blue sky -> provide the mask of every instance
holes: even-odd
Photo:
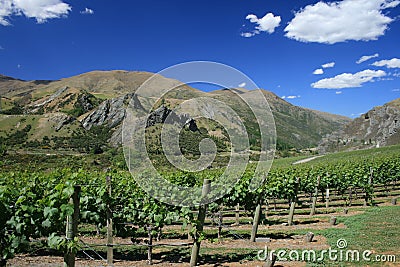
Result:
[[[272,91],[286,100],[296,105],[353,117],[367,111],[374,106],[381,105],[400,96],[400,0],[346,0],[338,1],[298,0],[220,0],[216,1],[202,0],[149,0],[145,1],[73,0],[0,0],[0,73],[25,80],[40,79],[59,79],[94,70],[109,70],[118,69],[157,72],[172,65],[193,60],[215,61],[229,65],[243,72],[262,88]]]

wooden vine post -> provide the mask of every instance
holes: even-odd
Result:
[[[326,213],[330,212],[328,211],[329,207],[330,197],[330,190],[328,186],[326,189]]]
[[[112,207],[110,202],[112,193],[111,181],[111,177],[110,176],[106,176],[106,181],[107,191],[109,199],[106,210],[107,210],[106,214],[107,218],[107,265],[112,267],[113,263],[113,224],[112,211]]]
[[[152,257],[153,243],[153,239],[152,232],[153,228],[150,226],[146,227],[146,228],[148,232],[148,264],[151,265],[152,265]]]
[[[223,216],[221,211],[219,211],[218,214],[218,236],[217,234],[218,238],[218,241],[221,241],[222,237],[222,233],[223,221]]]
[[[297,196],[299,184],[300,180],[299,177],[297,177],[295,182],[295,186],[294,190],[295,196],[293,197],[291,201],[289,214],[288,219],[288,226],[291,226],[293,223],[294,212],[297,199]]]
[[[373,170],[371,166],[370,171],[370,175],[368,180],[368,184],[366,190],[365,190],[364,207],[367,207],[369,200],[372,204],[372,199],[373,187],[372,182],[373,184]]]
[[[68,216],[67,215],[66,233],[66,237],[67,241],[74,241],[74,240],[77,235],[78,226],[79,222],[79,218],[80,210],[79,211],[80,195],[81,187],[76,185],[75,187],[74,185],[74,192],[72,196],[69,201],[69,203],[73,205],[73,214]],[[73,250],[68,249],[64,256],[64,266],[67,267],[75,267],[75,260],[76,252],[72,249]]]
[[[259,196],[258,201],[255,211],[253,221],[252,230],[250,240],[250,242],[255,242],[256,238],[257,230],[258,232],[258,227],[260,219],[261,213],[261,196],[260,198]]]
[[[240,205],[238,202],[237,205],[235,207],[235,225],[239,225],[240,223],[240,214],[239,216],[240,209]]]
[[[192,267],[196,266],[198,260],[201,242],[199,239],[199,235],[203,230],[205,218],[206,216],[207,204],[202,204],[199,206],[199,210],[198,217],[195,232],[190,262],[190,266]],[[207,179],[204,179],[202,190],[202,200],[205,200],[207,196],[211,189],[211,180]]]
[[[352,204],[353,194],[353,187],[354,186],[350,187],[349,192],[349,198],[348,196],[349,199],[349,203],[348,204],[349,208]]]
[[[310,213],[310,216],[315,215],[316,206],[318,194],[318,188],[320,184],[320,176],[317,177],[317,182],[315,187],[314,194],[312,200],[312,205]]]

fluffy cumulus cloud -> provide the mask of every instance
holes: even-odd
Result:
[[[363,83],[369,82],[373,82],[375,78],[378,78],[386,76],[386,72],[382,70],[372,70],[368,69],[354,74],[348,73],[344,73],[336,76],[332,78],[327,78],[320,80],[310,85],[314,88],[329,89],[337,89],[348,88],[361,87]]]
[[[314,70],[313,74],[318,75],[324,74],[324,69],[329,68],[333,68],[335,66],[335,62],[331,62],[329,63],[328,63],[321,65],[321,68],[319,68],[315,70]]]
[[[71,6],[59,0],[0,0],[0,24],[6,26],[11,25],[9,18],[15,15],[23,15],[29,18],[34,18],[39,23],[43,23],[50,19],[63,17],[68,15],[71,10]]]
[[[275,28],[279,26],[281,21],[281,17],[279,16],[275,16],[275,15],[271,13],[267,13],[264,17],[260,18],[259,19],[256,15],[252,14],[247,15],[246,18],[248,20],[252,23],[256,24],[256,26],[254,30],[246,32],[241,33],[241,36],[246,37],[251,37],[258,34],[262,32],[267,32],[271,35],[275,30]]]
[[[295,17],[290,21],[285,29],[286,37],[303,42],[312,42],[332,44],[352,40],[361,41],[375,40],[380,36],[384,35],[390,23],[395,20],[388,16],[386,10],[395,7],[400,4],[400,0],[344,0],[335,2],[325,2],[321,1],[315,4],[307,6],[295,13]]]
[[[241,35],[242,37],[246,37],[247,38],[255,36],[257,34],[254,32],[242,32]]]
[[[322,69],[316,69],[313,73],[313,74],[318,75],[320,75],[324,73],[324,70]]]
[[[382,67],[384,66],[388,68],[400,68],[400,59],[396,58],[393,58],[389,60],[383,60],[372,63],[373,66],[377,66]]]
[[[331,62],[329,63],[324,64],[323,63],[322,68],[333,68],[335,66],[335,62]]]
[[[376,54],[363,56],[355,63],[360,64],[373,58],[379,57],[379,55],[377,52]]]
[[[238,87],[242,88],[246,86],[246,83],[244,82],[240,84],[239,83]]]
[[[296,99],[302,97],[299,95],[290,95],[288,96],[283,96],[280,98],[285,99]]]
[[[0,3],[0,24],[6,26],[10,25],[9,21],[6,18],[12,14],[13,12],[13,2],[10,0],[1,0]]]
[[[85,8],[85,10],[79,12],[82,14],[86,15],[90,15],[94,14],[94,11],[93,10],[89,8]]]

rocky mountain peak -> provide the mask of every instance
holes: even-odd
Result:
[[[337,131],[325,137],[319,146],[319,150],[323,153],[332,151],[365,148],[385,146],[400,143],[400,105],[396,104],[400,102],[399,98],[380,107],[376,107],[367,112],[346,125],[341,131]]]

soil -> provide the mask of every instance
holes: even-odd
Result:
[[[259,234],[257,242],[251,243],[247,237],[235,239],[234,231],[250,232],[252,224],[226,225],[222,230],[223,238],[219,241],[204,240],[201,244],[201,261],[199,265],[207,267],[216,266],[234,267],[239,266],[262,267],[264,261],[254,260],[260,250],[262,254],[267,249],[272,250],[281,248],[303,250],[315,249],[320,250],[329,248],[326,237],[317,234],[311,242],[305,242],[305,235],[291,234],[292,231],[309,229],[314,231],[331,228],[345,228],[344,223],[333,226],[329,224],[329,217],[334,216],[340,217],[357,215],[365,211],[350,211],[346,214],[341,212],[326,214],[319,214],[313,217],[306,215],[295,215],[295,225],[289,226],[282,224],[259,225],[259,233],[274,233],[266,237]],[[168,266],[174,266],[181,267],[189,265],[191,243],[183,235],[182,239],[163,239],[159,241],[154,241],[153,244],[160,245],[153,248],[153,266],[161,267]],[[35,254],[20,254],[7,262],[7,266],[27,266],[48,267],[63,266],[63,257],[54,255],[48,252]],[[135,246],[132,253],[126,245],[124,252],[120,252],[114,259],[114,266],[128,266],[143,267],[148,266],[147,255],[146,239],[138,240],[142,246]],[[89,253],[96,261],[80,253],[76,258],[76,266],[107,266],[106,261],[93,253]],[[79,239],[92,246],[104,245],[101,251],[105,251],[106,238],[102,237],[90,236],[92,237],[83,236]],[[289,262],[276,262],[275,267],[299,267],[306,266],[306,262],[287,261]],[[114,244],[133,244],[130,239],[114,237]],[[182,227],[178,225],[165,227],[165,232],[180,232]],[[274,215],[269,217],[271,221],[287,217]],[[100,257],[106,258],[106,254],[102,252]],[[211,229],[211,226],[207,225],[204,230]]]

